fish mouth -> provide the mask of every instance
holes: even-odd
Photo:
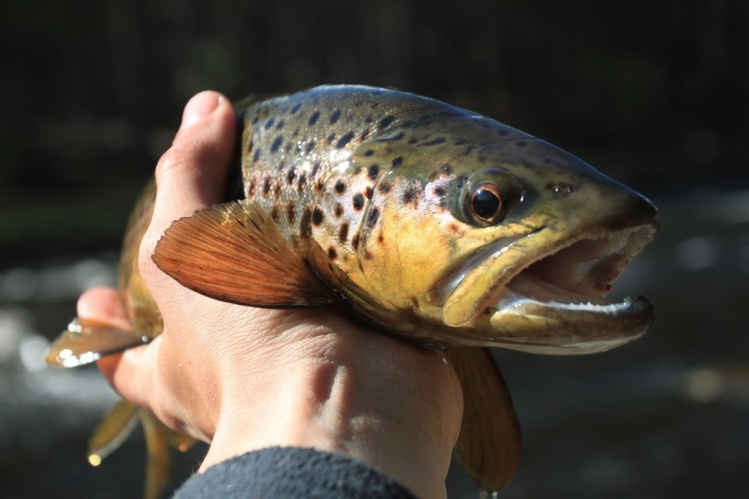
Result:
[[[573,237],[555,238],[551,229],[542,228],[525,235],[499,241],[481,251],[481,257],[476,256],[464,262],[451,295],[447,297],[442,317],[448,325],[457,325],[461,322],[489,323],[493,335],[487,344],[537,353],[556,354],[572,354],[600,352],[633,340],[642,335],[653,320],[653,306],[646,297],[626,298],[616,301],[606,298],[623,270],[653,237],[658,228],[656,222],[622,228],[591,230]],[[483,292],[474,303],[471,317],[466,317],[467,287],[479,288],[485,282],[493,282],[490,286],[483,285]]]

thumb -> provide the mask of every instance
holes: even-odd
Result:
[[[159,270],[151,260],[157,242],[175,219],[192,215],[196,210],[207,208],[220,201],[225,190],[226,178],[234,152],[235,136],[235,119],[232,106],[226,98],[215,92],[207,91],[196,95],[186,105],[181,126],[170,149],[161,157],[155,171],[157,190],[152,220],[141,244],[139,258],[140,271],[154,296],[171,295],[178,285]]]

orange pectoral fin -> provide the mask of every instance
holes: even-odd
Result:
[[[325,285],[307,266],[302,258],[294,252],[279,228],[259,206],[244,199],[215,206],[174,222],[158,243],[152,258],[159,268],[186,287],[212,298],[237,304],[270,308],[305,306],[320,306],[339,302],[340,298]]]
[[[45,357],[45,361],[48,365],[67,368],[81,366],[95,361],[104,356],[113,354],[148,342],[148,338],[132,331],[124,330],[107,323],[93,319],[77,318],[72,321],[67,328],[51,345]]]
[[[514,408],[500,371],[487,348],[454,347],[447,350],[448,357],[461,381],[464,394],[464,413],[462,426],[456,449],[459,460],[468,474],[481,489],[488,491],[498,491],[513,478],[519,465],[522,444],[520,430]]]

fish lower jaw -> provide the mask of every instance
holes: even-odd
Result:
[[[493,302],[486,303],[486,311],[495,334],[494,340],[505,347],[537,353],[568,355],[601,352],[629,342],[641,336],[653,320],[653,305],[645,298],[625,298],[615,301],[607,299],[607,295],[624,268],[652,236],[652,227],[641,226],[603,234],[579,238],[575,242],[536,260],[509,279],[494,296]]]

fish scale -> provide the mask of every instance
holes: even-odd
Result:
[[[307,250],[309,235],[325,250],[331,260],[338,260],[346,272],[358,251],[368,256],[369,235],[378,230],[380,207],[389,189],[376,189],[378,179],[386,172],[386,168],[398,165],[398,156],[385,148],[366,148],[357,159],[353,153],[364,143],[387,142],[404,133],[397,129],[403,110],[387,103],[393,96],[379,89],[330,87],[317,90],[315,98],[302,94],[274,99],[250,108],[246,113],[242,147],[252,153],[246,155],[242,165],[246,197],[271,214],[292,246],[302,252]],[[425,109],[424,103],[414,96],[414,104],[406,107],[406,113]],[[351,100],[350,108],[341,109],[341,100]],[[386,165],[379,165],[384,158]]]

